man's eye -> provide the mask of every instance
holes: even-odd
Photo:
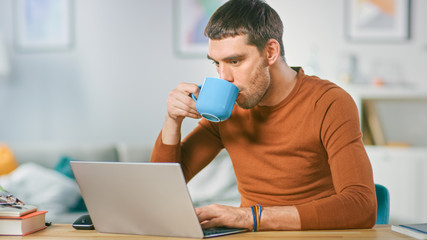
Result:
[[[237,61],[231,61],[232,64],[237,64],[239,62]]]
[[[219,65],[219,62],[215,61],[213,61],[212,64]]]

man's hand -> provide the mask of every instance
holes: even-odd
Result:
[[[252,213],[250,208],[246,208],[234,207],[214,204],[204,207],[196,208],[196,213],[201,224],[203,228],[208,228],[212,227],[221,226],[233,228],[242,228],[253,229],[253,220]]]
[[[233,228],[246,228],[253,231],[253,224],[254,224],[252,212],[251,208],[243,208],[226,206],[214,204],[206,207],[197,208],[196,213],[203,228],[208,228],[218,226],[223,226]],[[298,211],[295,206],[274,206],[270,207],[263,207],[262,210],[261,221],[259,231],[268,230],[301,230],[301,220]]]
[[[192,99],[191,94],[198,96],[199,91],[199,87],[195,84],[187,83],[180,83],[177,88],[171,91],[168,98],[167,102],[168,108],[168,117],[174,120],[181,121],[186,117],[196,118],[197,119],[202,117],[199,114],[196,109],[196,102]]]
[[[167,112],[165,123],[162,129],[162,143],[167,144],[173,145],[179,143],[181,136],[181,126],[182,122],[185,117],[189,117],[197,119],[201,117],[196,109],[196,102],[192,99],[191,94],[198,96],[199,91],[199,87],[195,84],[185,83],[180,83],[178,87],[170,92],[167,102],[168,108],[168,114]]]

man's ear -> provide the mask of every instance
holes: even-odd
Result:
[[[275,63],[280,56],[280,45],[278,41],[274,39],[269,39],[266,45],[265,50],[266,58],[268,65],[271,65]]]

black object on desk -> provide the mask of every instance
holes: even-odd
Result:
[[[83,215],[78,218],[72,225],[75,229],[80,230],[91,230],[95,229],[91,219],[89,215],[87,214],[88,215]]]

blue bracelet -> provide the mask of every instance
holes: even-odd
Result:
[[[251,208],[253,216],[253,220],[254,224],[253,231],[256,232],[257,230],[257,221],[255,211],[253,206],[251,206]]]

